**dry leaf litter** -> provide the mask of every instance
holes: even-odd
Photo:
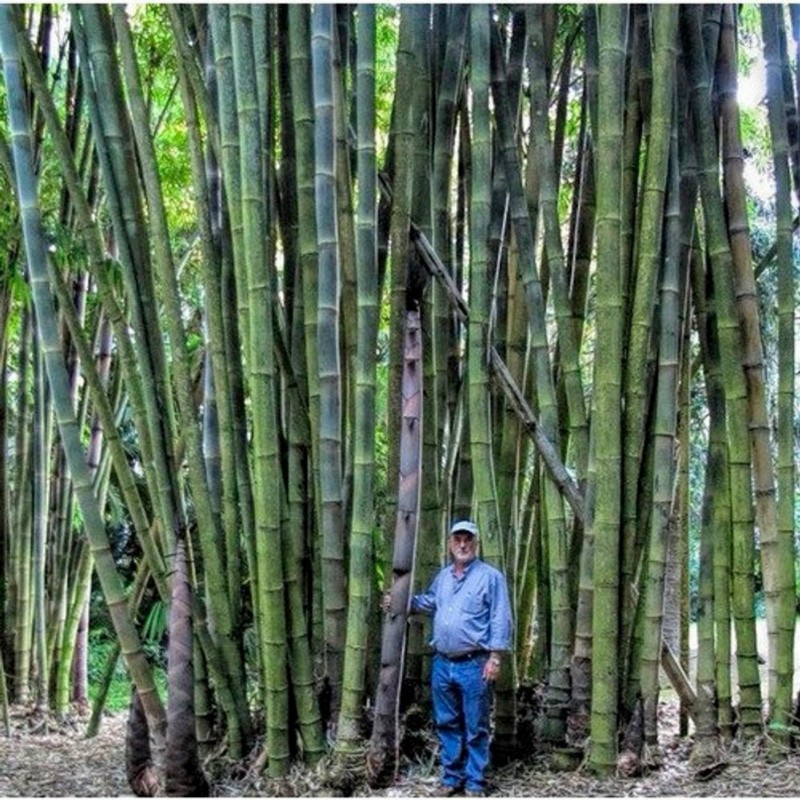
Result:
[[[677,737],[677,710],[674,703],[662,708],[662,719],[672,717],[676,724],[665,724],[660,746],[664,766],[642,777],[597,779],[583,766],[572,772],[552,772],[548,755],[542,754],[501,767],[491,775],[491,795],[506,797],[550,796],[569,797],[603,796],[608,797],[717,796],[734,797],[791,797],[800,795],[800,753],[795,749],[775,763],[768,762],[763,741],[734,745],[721,756],[718,773],[703,781],[689,762],[691,739]],[[105,716],[98,736],[85,740],[85,719],[72,719],[59,724],[50,719],[46,725],[27,710],[15,706],[11,711],[11,735],[7,738],[0,726],[0,797],[108,797],[131,796],[124,769],[125,713]],[[256,796],[323,797],[335,794],[325,780],[327,764],[315,770],[296,768],[283,780],[268,779],[258,768],[243,772],[240,766],[215,777],[212,790],[216,796],[235,797]],[[372,790],[362,782],[355,782],[348,791],[354,796],[413,797],[436,797],[437,777],[434,739],[429,737],[429,746],[418,751],[414,760],[405,760],[396,783],[386,789]]]

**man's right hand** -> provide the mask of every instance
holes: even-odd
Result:
[[[392,609],[392,601],[391,592],[387,591],[384,591],[381,601],[381,608],[384,613],[389,613]]]

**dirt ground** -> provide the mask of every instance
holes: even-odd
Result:
[[[703,780],[689,763],[692,739],[678,737],[678,711],[674,693],[665,684],[660,711],[662,768],[639,778],[596,779],[584,767],[570,772],[553,772],[545,754],[511,764],[490,775],[491,794],[500,797],[678,797],[701,796],[748,797],[800,797],[800,749],[795,749],[773,764],[766,759],[764,741],[735,746],[721,755],[719,774]],[[11,735],[6,737],[0,719],[0,797],[132,797],[125,775],[124,757],[125,713],[105,716],[98,736],[90,740],[84,738],[85,720],[76,719],[60,726],[52,722],[46,730],[38,726],[25,708],[11,708]],[[290,797],[324,797],[333,794],[318,772],[296,769],[286,780],[269,780],[256,770],[236,775],[223,775],[211,781],[214,796],[235,797],[277,796]],[[396,784],[377,792],[364,784],[353,787],[354,796],[413,797],[436,797],[437,775],[434,738],[427,739],[415,761],[405,761]],[[795,693],[800,687],[800,625],[797,631]],[[761,620],[758,626],[759,653],[766,655],[766,630]],[[694,680],[695,640],[691,638],[690,678]],[[762,689],[766,690],[766,670]]]
[[[720,773],[709,780],[699,780],[689,764],[691,741],[666,732],[661,743],[665,766],[641,778],[599,780],[583,769],[568,773],[550,771],[544,756],[512,764],[491,774],[491,795],[505,797],[590,797],[650,797],[665,796],[788,797],[800,795],[800,753],[793,751],[778,763],[768,764],[763,752],[763,743],[756,743],[725,753]],[[12,709],[12,735],[6,738],[0,728],[0,797],[132,797],[124,772],[125,713],[105,717],[99,736],[89,741],[83,738],[84,722],[76,722],[47,732],[30,730],[30,716],[19,708]],[[222,778],[213,783],[213,794],[228,797],[262,796],[322,797],[332,795],[317,773],[297,770],[288,779],[276,781],[254,774]],[[352,793],[357,796],[408,797],[435,797],[437,781],[433,741],[429,750],[414,763],[406,763],[397,782],[389,788],[374,792],[365,785],[357,786]],[[663,730],[677,730],[677,708],[672,701],[662,705]]]

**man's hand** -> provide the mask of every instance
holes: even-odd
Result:
[[[499,656],[492,653],[484,665],[482,676],[483,674],[483,679],[489,682],[495,681],[498,675],[499,675],[501,662]]]
[[[381,601],[381,608],[384,613],[389,613],[392,609],[392,599],[390,591],[384,591]]]

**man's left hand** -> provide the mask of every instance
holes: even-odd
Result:
[[[487,660],[484,666],[482,675],[485,681],[495,681],[500,671],[500,660],[495,656],[490,656]]]

